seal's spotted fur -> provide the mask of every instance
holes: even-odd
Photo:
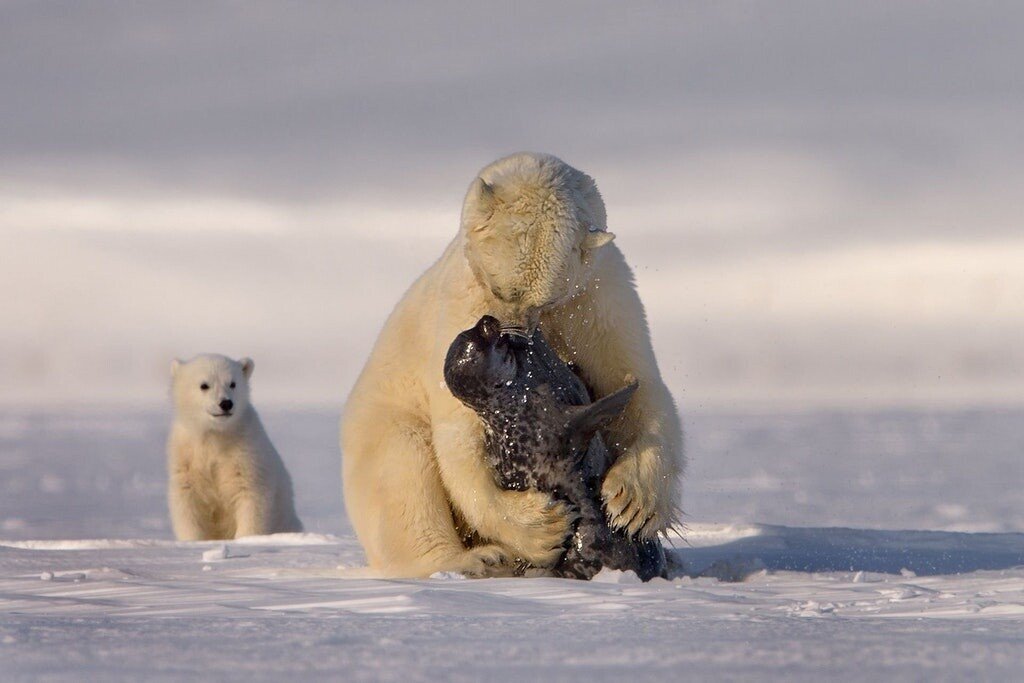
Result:
[[[645,580],[666,574],[664,551],[657,540],[639,541],[609,527],[601,503],[600,492],[603,476],[612,463],[612,455],[597,431],[622,412],[638,385],[634,383],[593,403],[586,387],[573,370],[556,355],[538,329],[531,337],[503,332],[497,320],[485,315],[475,327],[460,334],[449,347],[444,370],[446,383],[456,397],[479,414],[486,427],[487,456],[500,486],[507,489],[544,491],[575,506],[580,516],[566,553],[553,568],[544,568],[559,576],[589,579],[603,567],[635,571]]]

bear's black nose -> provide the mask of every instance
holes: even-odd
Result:
[[[220,401],[219,406],[223,412],[230,412],[233,407],[233,401],[229,399],[224,399]]]

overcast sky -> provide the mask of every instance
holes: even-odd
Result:
[[[462,194],[478,169],[500,155],[523,149],[551,152],[594,176],[608,204],[609,224],[637,272],[664,374],[685,409],[1020,403],[1024,396],[1024,14],[1020,3],[559,3],[498,3],[158,3],[0,2],[0,367],[0,402],[143,403],[163,402],[169,359],[208,350],[255,357],[258,402],[341,404],[391,306],[455,233]]]

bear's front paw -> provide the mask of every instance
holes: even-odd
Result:
[[[551,567],[564,555],[567,542],[579,517],[575,510],[563,502],[552,500],[548,494],[535,491],[502,491],[503,515],[509,528],[500,537],[501,542],[518,558],[535,567]]]
[[[644,538],[653,538],[670,524],[669,515],[658,506],[657,483],[645,480],[636,464],[635,459],[623,457],[606,474],[602,487],[602,496],[610,525],[614,528],[624,530],[631,536],[638,536]]]
[[[496,544],[489,544],[471,548],[466,552],[460,569],[463,574],[472,578],[485,578],[510,576],[515,574],[515,563],[509,555],[507,550]]]

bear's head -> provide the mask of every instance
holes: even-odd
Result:
[[[493,296],[492,314],[511,326],[533,327],[541,310],[564,303],[587,288],[592,278],[593,267],[602,247],[610,243],[615,236],[606,231],[605,207],[594,182],[589,176],[553,156],[533,153],[520,153],[499,160],[482,170],[470,187],[463,206],[461,228],[465,237],[466,257],[476,278]]]
[[[249,381],[254,369],[254,363],[249,357],[236,361],[221,355],[207,354],[197,356],[188,361],[173,360],[172,365],[172,394],[178,419],[186,420],[206,429],[219,430],[228,429],[246,415],[250,407]]]

